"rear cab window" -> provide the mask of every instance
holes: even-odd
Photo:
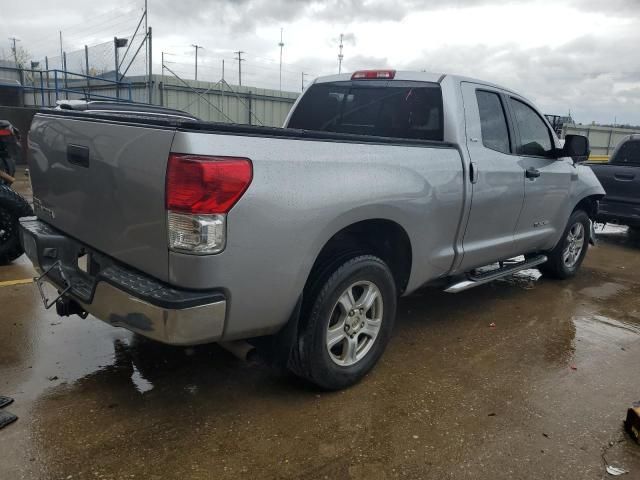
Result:
[[[620,148],[613,158],[612,158],[610,163],[620,165],[629,165],[640,166],[640,140],[631,140],[625,142]]]
[[[313,84],[307,91],[292,114],[288,127],[309,130],[409,139],[443,141],[443,105],[441,88],[437,83],[404,81],[380,81],[364,80]]]

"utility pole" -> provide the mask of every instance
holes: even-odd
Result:
[[[301,91],[304,91],[304,80],[306,76],[308,76],[309,75],[303,72],[301,74]]]
[[[281,32],[279,45],[280,49],[280,55],[279,76],[279,89],[281,93],[282,91],[282,70],[283,50],[284,45],[283,40],[283,28],[281,28]]]
[[[147,35],[146,39],[145,60],[145,67],[147,71],[147,90],[148,103],[151,104],[152,102],[152,83],[150,67],[151,67],[151,39],[150,30],[148,26],[148,4],[147,0],[144,0],[144,28]]]
[[[17,52],[16,42],[20,40],[15,37],[9,37],[9,40],[12,41],[12,51],[14,58],[14,62],[16,65],[16,67],[18,67],[18,63]]]
[[[59,31],[59,35],[60,53],[60,60],[62,66],[63,51],[63,48],[62,33],[63,32]]]
[[[341,72],[342,62],[344,57],[343,52],[343,34],[340,34],[339,54],[338,56],[339,64],[339,75]]]
[[[149,89],[148,94],[148,103],[151,104],[153,103],[152,78],[152,27],[148,27],[147,35],[148,49],[148,85]],[[145,20],[146,18],[146,12],[145,14]]]
[[[242,71],[241,67],[242,61],[246,61],[241,57],[243,53],[246,53],[243,51],[237,51],[233,53],[236,53],[238,57],[238,68],[239,76],[238,78],[239,86],[242,86],[241,75]]]
[[[197,82],[198,78],[198,51],[199,49],[203,49],[203,47],[196,44],[192,44],[191,46],[195,48],[195,79]]]

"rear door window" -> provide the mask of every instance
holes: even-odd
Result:
[[[482,140],[485,147],[504,153],[511,153],[509,132],[505,112],[499,95],[493,92],[478,90],[476,96],[478,103],[480,119]]]
[[[523,102],[511,97],[511,105],[519,131],[520,137],[520,144],[518,147],[518,153],[522,155],[543,156],[550,156],[553,149],[550,132],[545,123],[535,110]]]
[[[620,148],[611,162],[612,163],[623,165],[633,165],[640,166],[640,141],[636,140],[625,142]]]
[[[294,111],[288,125],[292,128],[320,131],[425,140],[443,140],[443,118],[442,95],[440,85],[421,82],[395,82],[373,85],[362,82],[337,82],[315,84],[309,88]]]

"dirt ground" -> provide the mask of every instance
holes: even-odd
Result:
[[[628,469],[627,479],[640,479],[640,448],[623,433],[622,424],[627,408],[640,399],[640,245],[629,240],[623,228],[613,228],[599,234],[599,245],[591,250],[578,277],[565,283],[539,278],[529,272],[455,295],[428,288],[400,301],[395,335],[379,365],[357,386],[338,393],[323,393],[256,362],[242,362],[218,347],[175,348],[147,342],[92,318],[61,318],[44,309],[33,284],[10,284],[35,274],[25,258],[0,269],[0,393],[16,399],[7,409],[21,417],[0,431],[0,479],[198,479],[277,478],[336,479],[432,478],[437,479],[606,479],[605,463]]]

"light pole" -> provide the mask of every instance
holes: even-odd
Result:
[[[283,50],[284,45],[283,40],[283,30],[281,27],[281,32],[279,45],[280,49],[280,55],[279,76],[279,85],[280,93],[282,90],[282,70]]]
[[[341,69],[342,63],[344,57],[343,52],[343,34],[340,34],[339,54],[338,56],[339,64],[339,74],[341,73]]]

